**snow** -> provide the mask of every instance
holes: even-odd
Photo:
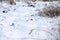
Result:
[[[47,6],[44,4],[47,4],[48,7],[50,5],[56,6],[55,5],[58,6],[59,6],[58,2],[37,2],[37,0],[34,4],[35,7],[29,7],[27,3],[20,2],[16,2],[16,5],[11,5],[4,3],[0,4],[0,40],[60,40],[59,37],[60,37],[59,34],[59,30],[58,32],[59,26],[58,25],[60,22],[60,16],[51,18],[52,17],[45,17],[39,16],[37,15],[38,11],[37,9],[41,9],[40,10],[44,7]],[[4,10],[6,13],[3,13]],[[56,4],[57,4],[58,5],[56,5]],[[37,10],[37,11],[36,12],[36,10]],[[36,15],[35,16],[35,14],[36,14]]]

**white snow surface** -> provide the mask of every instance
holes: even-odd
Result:
[[[58,25],[60,22],[60,16],[51,18],[52,17],[41,17],[37,15],[34,14],[38,12],[35,10],[39,9],[42,9],[43,6],[44,8],[46,3],[48,7],[49,5],[58,6],[60,5],[58,3],[60,2],[35,2],[34,6],[35,4],[35,7],[29,7],[27,3],[20,2],[16,2],[16,5],[10,5],[6,3],[2,3],[2,5],[0,2],[0,40],[60,40],[59,37],[60,37],[59,34],[59,30],[58,32],[59,26]],[[4,10],[6,13],[3,13]],[[35,16],[32,16],[33,15]]]

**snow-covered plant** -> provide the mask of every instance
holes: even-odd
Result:
[[[28,7],[35,7],[35,6],[34,2],[30,1],[26,2],[28,5]]]

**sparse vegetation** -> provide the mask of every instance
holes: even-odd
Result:
[[[0,0],[0,2],[6,2],[7,3],[8,2],[12,5],[16,5],[15,0]]]
[[[59,16],[60,14],[60,7],[49,6],[45,6],[47,7],[42,8],[42,11],[39,11],[38,14],[40,16],[45,16],[43,17],[47,16],[52,17]]]

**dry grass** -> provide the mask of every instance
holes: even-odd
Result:
[[[1,4],[3,2],[8,4],[8,3],[12,5],[16,5],[15,0],[0,0]]]
[[[42,11],[39,11],[38,14],[40,16],[44,16],[45,17],[46,16],[51,17],[60,16],[60,7],[58,5],[57,7],[51,6],[47,6],[43,8],[42,7]]]

